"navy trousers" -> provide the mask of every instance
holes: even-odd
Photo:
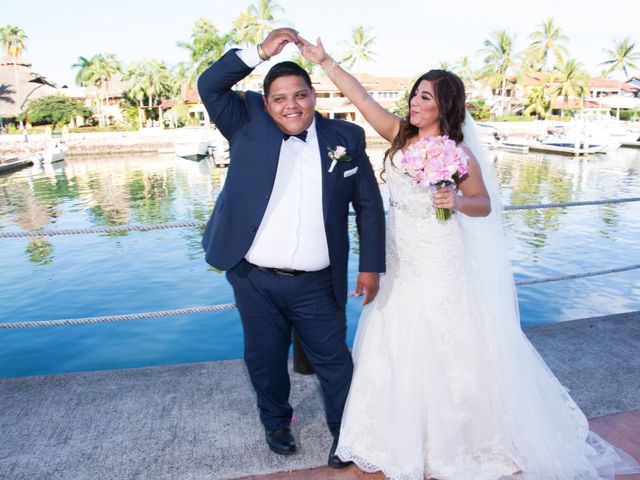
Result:
[[[323,392],[327,423],[332,432],[339,428],[353,372],[353,362],[346,344],[346,319],[345,308],[338,305],[333,291],[330,268],[315,272],[308,272],[293,276],[286,276],[270,271],[262,271],[244,260],[227,272],[227,278],[233,287],[244,330],[244,359],[256,394],[261,421],[266,429],[273,430],[290,425],[292,408],[289,402],[290,382],[287,367],[288,354],[291,341],[291,328],[295,328],[305,352],[318,377]]]

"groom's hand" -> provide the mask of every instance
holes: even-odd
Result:
[[[371,302],[377,295],[379,288],[379,282],[380,274],[372,272],[359,272],[357,279],[357,285],[355,293],[355,296],[361,296],[364,289],[364,298],[362,304],[365,305]]]
[[[295,29],[289,28],[279,28],[270,32],[261,44],[260,44],[265,53],[270,57],[274,56],[281,52],[288,43],[298,43],[298,33]]]

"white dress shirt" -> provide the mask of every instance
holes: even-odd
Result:
[[[315,271],[323,269],[330,265],[329,255],[324,224],[322,201],[322,167],[316,129],[314,120],[308,130],[306,142],[292,136],[287,141],[283,137],[275,180],[266,210],[251,247],[245,257],[247,261],[256,265],[273,268],[286,268],[305,271]],[[237,51],[240,58],[249,66],[253,67],[260,62],[256,48]]]

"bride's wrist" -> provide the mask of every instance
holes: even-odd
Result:
[[[326,75],[328,76],[331,72],[337,65],[337,63],[333,58],[328,55],[326,55],[324,59],[319,62],[320,66]]]

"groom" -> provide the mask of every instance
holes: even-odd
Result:
[[[293,326],[319,379],[323,393],[327,423],[334,438],[328,461],[329,466],[340,468],[350,465],[335,455],[341,420],[354,366],[346,344],[347,263],[349,248],[348,218],[349,204],[353,204],[360,237],[359,271],[356,294],[365,294],[363,304],[372,301],[378,291],[379,273],[384,271],[384,216],[380,194],[365,148],[364,132],[361,128],[348,122],[327,119],[315,112],[316,96],[307,72],[291,61],[275,64],[263,79],[264,96],[251,91],[241,94],[232,90],[233,86],[249,74],[260,63],[281,52],[288,43],[298,43],[297,31],[287,28],[273,30],[257,47],[229,51],[203,73],[198,80],[199,93],[212,120],[230,143],[230,167],[224,187],[218,198],[203,238],[207,263],[227,272],[227,278],[233,287],[244,330],[244,358],[257,398],[258,407],[270,450],[282,455],[295,454],[296,444],[290,430],[292,408],[288,400],[290,388],[287,361]]]

